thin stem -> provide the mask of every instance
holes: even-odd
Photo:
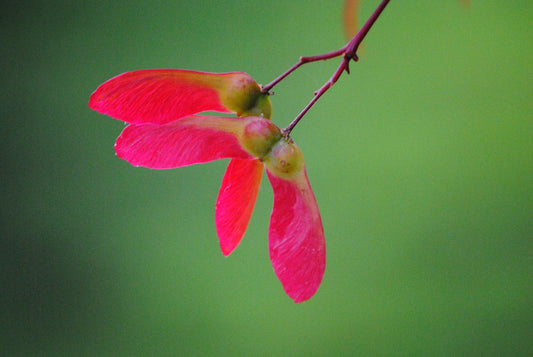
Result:
[[[292,130],[298,123],[301,119],[307,112],[318,100],[338,79],[346,68],[346,62],[344,59],[341,64],[335,72],[333,76],[315,93],[315,95],[311,101],[307,105],[289,125],[289,126],[284,129],[283,132],[285,136],[288,136]]]
[[[263,88],[263,92],[266,93],[278,83],[303,64],[321,60],[325,60],[343,55],[343,60],[331,78],[316,92],[314,97],[308,104],[288,126],[283,131],[284,135],[288,137],[293,129],[307,112],[318,100],[322,95],[334,85],[345,70],[349,74],[349,63],[352,59],[357,62],[358,58],[356,53],[361,43],[373,25],[379,17],[384,9],[391,0],[383,0],[372,14],[364,25],[350,41],[342,48],[336,51],[322,55],[309,57],[301,57],[298,63],[293,66],[287,71],[275,80]]]
[[[381,14],[382,12],[390,1],[391,0],[383,0],[372,14],[367,21],[363,26],[346,46],[346,53],[351,57],[356,55],[356,52],[359,46],[369,31]]]
[[[299,61],[276,79],[270,83],[262,87],[262,92],[267,93],[277,84],[293,72],[302,65],[308,63],[329,59],[343,55],[345,51],[345,46],[339,50],[324,54],[315,56],[300,57]]]

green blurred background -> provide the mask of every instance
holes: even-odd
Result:
[[[342,1],[266,1],[206,0],[145,2],[135,1],[56,1],[2,2],[1,15],[1,165],[0,356],[52,355],[108,356],[125,355],[275,355],[298,356],[351,355],[374,356],[533,355],[533,3],[529,1],[473,1],[469,9],[454,1],[392,1],[369,34],[357,64],[316,105],[292,133],[306,157],[308,173],[321,210],[327,240],[328,264],[322,287],[310,301],[297,305],[285,295],[268,259],[267,233],[273,193],[265,179],[250,226],[241,246],[227,259],[220,253],[214,225],[214,204],[227,161],[163,171],[135,168],[114,156],[113,144],[124,124],[87,108],[90,93],[102,82],[120,73],[141,68],[182,68],[217,72],[242,71],[267,84],[304,55],[322,54],[344,45],[341,22]],[[286,127],[339,64],[334,60],[306,65],[275,88],[273,121]],[[365,20],[379,1],[363,1],[362,15]]]

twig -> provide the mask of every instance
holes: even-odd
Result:
[[[299,61],[280,76],[270,83],[262,88],[263,93],[269,93],[272,88],[302,65],[308,63],[334,58],[343,55],[342,62],[332,76],[319,90],[314,93],[314,97],[298,115],[283,131],[284,135],[288,136],[294,128],[311,107],[315,104],[322,95],[333,86],[345,70],[349,75],[349,64],[351,60],[358,61],[357,51],[361,43],[385,8],[391,0],[383,0],[372,14],[364,25],[357,33],[344,47],[339,50],[316,56],[304,57],[300,57]]]

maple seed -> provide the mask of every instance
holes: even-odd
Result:
[[[265,159],[265,161],[267,168],[280,177],[286,179],[290,179],[301,171],[304,164],[303,154],[296,144],[289,138],[284,137],[274,144],[270,153]]]
[[[221,93],[221,99],[223,104],[228,108],[236,112],[238,116],[262,116],[266,118],[271,118],[272,109],[270,100],[267,95],[261,92],[261,88],[253,78],[244,73],[235,73],[231,82],[227,84],[226,90]]]
[[[254,156],[262,160],[265,156],[269,154],[273,147],[281,138],[282,134],[279,128],[273,123],[258,117],[248,117],[249,123],[245,126],[242,139],[242,142],[244,149]]]

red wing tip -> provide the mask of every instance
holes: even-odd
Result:
[[[231,248],[231,249],[226,248],[226,249],[221,247],[221,251],[224,256],[227,257],[233,252],[235,248]]]
[[[299,291],[301,290],[296,291],[286,292],[289,297],[296,303],[301,303],[309,300],[315,295],[318,290],[320,283],[316,284],[312,284],[314,285],[311,287],[310,286],[306,286],[304,291]]]
[[[89,100],[88,105],[89,108],[98,112],[101,112],[101,108],[100,103],[101,105],[99,98],[100,96],[97,89],[96,91],[92,93]]]

